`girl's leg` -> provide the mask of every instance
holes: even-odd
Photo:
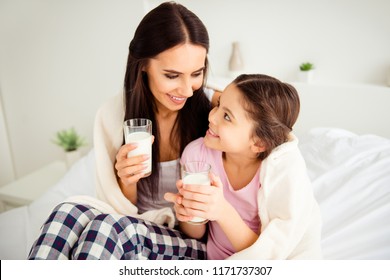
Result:
[[[74,245],[78,241],[79,237],[88,223],[101,213],[97,210],[88,206],[71,203],[61,203],[52,212],[48,219],[43,226],[39,238],[34,243],[28,257],[30,259],[69,259]]]
[[[88,224],[85,230],[81,235],[73,251],[72,258],[77,259],[146,259],[206,259],[206,248],[205,244],[194,239],[188,238],[178,231],[146,221],[127,216],[115,215],[101,214]]]

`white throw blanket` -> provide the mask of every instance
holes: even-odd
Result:
[[[110,99],[98,110],[95,121],[94,134],[94,146],[96,162],[96,185],[97,199],[89,196],[76,196],[68,198],[66,201],[87,204],[95,208],[104,213],[111,214],[121,214],[143,219],[162,225],[166,224],[172,229],[175,223],[175,217],[171,208],[164,208],[157,210],[148,211],[142,214],[138,214],[138,209],[123,194],[117,181],[114,167],[116,154],[123,143],[123,132],[124,110],[123,98],[122,94],[118,94]]]
[[[321,219],[319,208],[312,191],[311,184],[306,174],[306,166],[297,146],[298,141],[292,133],[290,141],[278,147],[263,161],[260,175],[261,187],[258,194],[259,212],[260,219],[262,223],[261,234],[257,241],[250,247],[233,255],[228,259],[317,259],[322,257],[320,243]],[[166,224],[172,228],[175,222],[175,217],[171,208],[148,211],[139,216],[137,207],[130,202],[122,193],[116,178],[114,165],[116,155],[123,142],[123,132],[124,108],[122,95],[116,95],[100,108],[96,116],[94,132],[94,142],[96,162],[96,189],[98,199],[86,196],[71,197],[68,201],[87,204],[107,214],[123,214],[151,221],[161,225]]]

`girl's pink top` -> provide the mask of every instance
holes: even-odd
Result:
[[[181,158],[181,162],[194,161],[205,161],[211,165],[212,171],[215,175],[219,176],[222,182],[225,199],[234,207],[244,221],[253,231],[257,233],[259,232],[260,222],[258,212],[257,195],[260,187],[259,172],[256,172],[256,174],[249,184],[240,190],[235,191],[230,184],[227,176],[223,167],[222,152],[217,150],[213,150],[208,148],[204,145],[203,138],[199,138],[188,145],[185,149]],[[224,259],[236,252],[225,234],[220,227],[217,222],[211,221],[208,224],[207,255],[207,259]]]

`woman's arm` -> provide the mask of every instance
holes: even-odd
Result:
[[[217,103],[219,98],[221,94],[221,92],[219,91],[214,91],[214,93],[211,99],[211,104],[213,109],[216,105],[217,107]]]

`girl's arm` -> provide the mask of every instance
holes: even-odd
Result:
[[[218,223],[232,244],[236,251],[240,251],[250,246],[258,239],[259,235],[251,230],[246,224],[232,205],[225,200],[223,193],[223,187],[219,178],[211,173],[212,186],[208,188],[203,186],[191,185],[187,185],[180,189],[179,192],[183,196],[182,203],[187,216],[195,216],[205,218]]]
[[[250,246],[258,239],[259,235],[250,229],[232,205],[226,201],[223,207],[223,214],[219,218],[215,220],[220,226],[237,252],[247,248]]]
[[[200,239],[203,237],[206,232],[206,224],[196,225],[190,224],[186,222],[180,222],[179,225],[181,231],[191,238]]]
[[[188,236],[192,238],[199,239],[203,237],[206,232],[206,224],[194,225],[187,222],[194,218],[188,215],[187,211],[184,207],[182,203],[184,198],[178,193],[177,194],[171,193],[164,193],[164,199],[170,202],[174,203],[174,208],[176,215],[176,217],[179,221],[179,227],[182,232]],[[176,185],[179,191],[183,185],[182,180],[177,180]]]

